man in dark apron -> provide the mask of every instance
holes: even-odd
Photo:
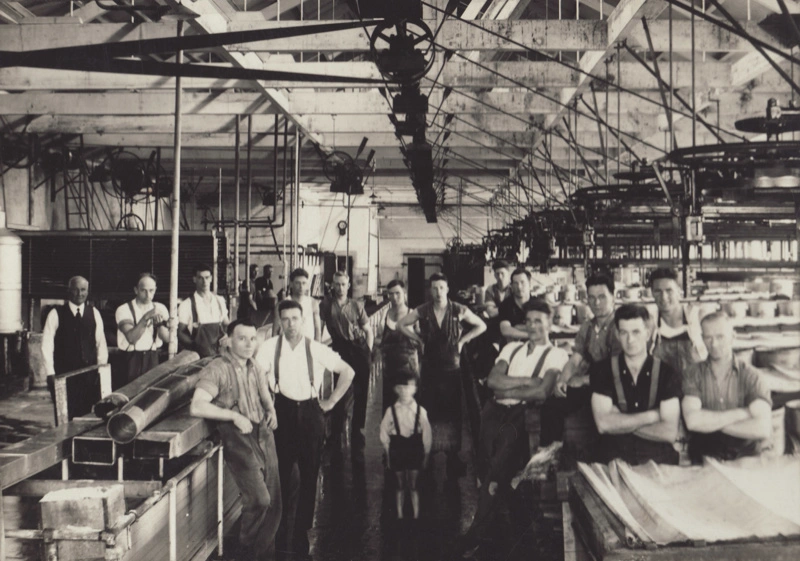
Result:
[[[240,524],[238,559],[266,560],[274,554],[274,541],[282,515],[282,498],[277,457],[273,432],[277,427],[277,417],[263,370],[252,360],[256,347],[256,328],[249,320],[232,322],[228,327],[229,349],[223,349],[222,355],[211,362],[200,372],[190,409],[192,415],[216,421],[223,445],[225,461],[240,491],[242,499],[242,512]]]
[[[134,290],[136,298],[118,307],[115,313],[115,319],[117,323],[117,344],[119,349],[125,353],[126,383],[130,383],[144,373],[158,365],[159,361],[158,351],[164,343],[169,341],[169,312],[163,304],[152,301],[156,290],[156,278],[150,273],[144,273],[140,275]]]
[[[200,264],[195,267],[195,274],[194,278],[196,290],[190,297],[181,302],[178,312],[178,338],[184,347],[195,351],[202,357],[213,356],[219,353],[219,344],[229,323],[228,312],[224,299],[211,291],[213,278],[211,268],[204,264]]]
[[[554,442],[563,440],[565,420],[567,416],[590,406],[591,392],[589,385],[589,372],[592,366],[621,351],[614,324],[615,288],[613,277],[598,273],[589,277],[586,282],[588,304],[594,317],[581,325],[576,336],[572,355],[558,378],[553,395],[545,403],[542,409],[541,445],[546,446]],[[581,459],[593,453],[589,450],[576,450],[576,455]]]
[[[666,363],[648,354],[648,340],[650,336],[649,313],[645,307],[628,304],[617,309],[614,319],[622,351],[597,364],[591,372],[592,412],[601,437],[597,460],[604,462],[620,459],[635,466],[652,460],[658,463],[678,465],[679,455],[673,446],[678,434],[681,382],[675,371]]]
[[[728,316],[723,312],[715,312],[704,317],[701,323],[703,338],[708,351],[708,358],[689,367],[683,378],[684,397],[682,403],[684,419],[689,433],[689,455],[693,463],[701,463],[703,455],[730,461],[739,457],[760,454],[771,434],[771,397],[769,389],[753,368],[748,364],[736,358],[733,353],[733,327]]]
[[[707,352],[701,336],[698,313],[698,309],[690,309],[681,303],[681,291],[676,273],[671,269],[661,268],[653,271],[650,276],[651,289],[660,313],[655,326],[652,354],[670,365],[681,375],[686,372],[689,366],[706,358]]]

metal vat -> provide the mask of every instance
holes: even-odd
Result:
[[[22,297],[22,239],[6,227],[6,217],[5,212],[0,211],[0,334],[14,334],[22,329],[21,313]]]

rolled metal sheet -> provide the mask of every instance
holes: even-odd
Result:
[[[139,394],[179,368],[197,361],[200,357],[196,352],[184,350],[171,359],[150,370],[132,382],[113,392],[98,402],[94,407],[94,414],[100,418],[105,418],[128,403]]]
[[[175,408],[189,398],[201,371],[214,357],[208,357],[179,367],[173,372],[164,377],[137,395],[109,419],[107,426],[108,435],[116,442],[120,444],[125,444],[133,441],[137,435],[153,423],[164,413]]]

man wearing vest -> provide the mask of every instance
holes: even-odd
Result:
[[[312,527],[317,487],[317,481],[324,436],[324,413],[330,411],[347,391],[355,375],[353,369],[329,348],[303,336],[303,307],[295,300],[283,300],[277,308],[281,321],[282,335],[270,338],[258,347],[255,361],[268,372],[268,382],[274,394],[278,426],[275,436],[281,486],[285,504],[285,512],[278,535],[278,552],[294,552],[300,558],[307,558],[309,553],[308,530]],[[330,395],[324,399],[322,393],[324,374],[326,369],[338,374],[338,379]],[[296,464],[299,474],[299,481],[292,481],[292,473]]]
[[[54,375],[68,372],[96,364],[108,364],[108,353],[102,319],[98,310],[86,302],[88,295],[89,283],[85,278],[77,276],[69,279],[68,290],[68,300],[64,305],[56,307],[49,312],[43,329],[42,350],[48,387],[54,399]],[[67,393],[68,419],[79,417],[91,412],[93,405],[106,393],[111,392],[110,375],[104,371],[100,376],[96,370],[69,377],[66,383]],[[101,375],[107,376],[106,391],[101,393]]]
[[[191,415],[215,421],[224,447],[224,459],[242,495],[242,512],[240,526],[238,560],[264,561],[274,553],[274,542],[281,518],[282,500],[273,430],[277,427],[277,418],[264,371],[252,359],[256,346],[256,328],[249,320],[238,320],[227,326],[228,347],[200,372],[190,408]]]
[[[354,450],[364,445],[365,441],[362,431],[365,424],[371,358],[374,336],[363,304],[348,297],[350,286],[349,276],[345,272],[339,271],[333,275],[332,295],[325,298],[320,306],[320,315],[331,337],[332,348],[354,371],[353,389],[332,414],[332,433],[331,446],[335,446],[343,435],[345,422],[352,404],[352,416],[351,439]]]
[[[533,404],[541,404],[551,393],[558,375],[569,359],[565,350],[551,346],[549,339],[552,311],[546,303],[538,300],[529,300],[524,304],[525,328],[528,333],[528,340],[524,342],[511,342],[503,348],[488,378],[488,385],[494,395],[485,405],[482,412],[477,467],[478,477],[481,482],[477,512],[462,544],[465,550],[475,547],[483,537],[493,514],[497,509],[497,498],[510,493],[510,482],[514,474],[524,466],[525,459],[529,456],[528,435],[525,424],[525,409]]]
[[[158,350],[164,343],[169,341],[169,313],[165,305],[152,301],[156,290],[156,278],[150,273],[141,273],[133,290],[137,298],[118,307],[115,313],[115,318],[117,325],[117,347],[126,354],[125,367],[126,371],[125,384],[129,383],[159,364]]]
[[[593,314],[592,318],[581,325],[575,339],[572,355],[559,376],[552,395],[543,406],[541,417],[541,445],[546,446],[554,442],[563,440],[565,420],[567,416],[590,406],[591,394],[589,386],[589,372],[592,366],[621,351],[614,324],[615,301],[614,297],[615,287],[613,278],[604,274],[597,273],[590,276],[586,282],[588,304]]]
[[[230,322],[227,308],[224,299],[211,291],[211,287],[213,278],[211,268],[204,264],[200,264],[195,267],[194,281],[196,288],[196,292],[180,303],[178,313],[179,322],[178,337],[184,347],[195,351],[202,357],[212,356],[219,353],[219,342],[225,333],[225,329]]]
[[[679,456],[673,445],[677,437],[680,414],[681,381],[679,375],[668,364],[648,354],[648,343],[650,335],[649,314],[645,307],[627,304],[616,310],[614,317],[622,352],[594,365],[590,374],[592,395],[591,402],[594,419],[601,437],[597,460],[604,462],[619,458],[632,465],[642,464],[650,460],[664,464],[678,464]]]

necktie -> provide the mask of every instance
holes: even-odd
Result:
[[[75,317],[80,320],[82,316],[81,313],[80,309],[79,308],[76,312]]]

